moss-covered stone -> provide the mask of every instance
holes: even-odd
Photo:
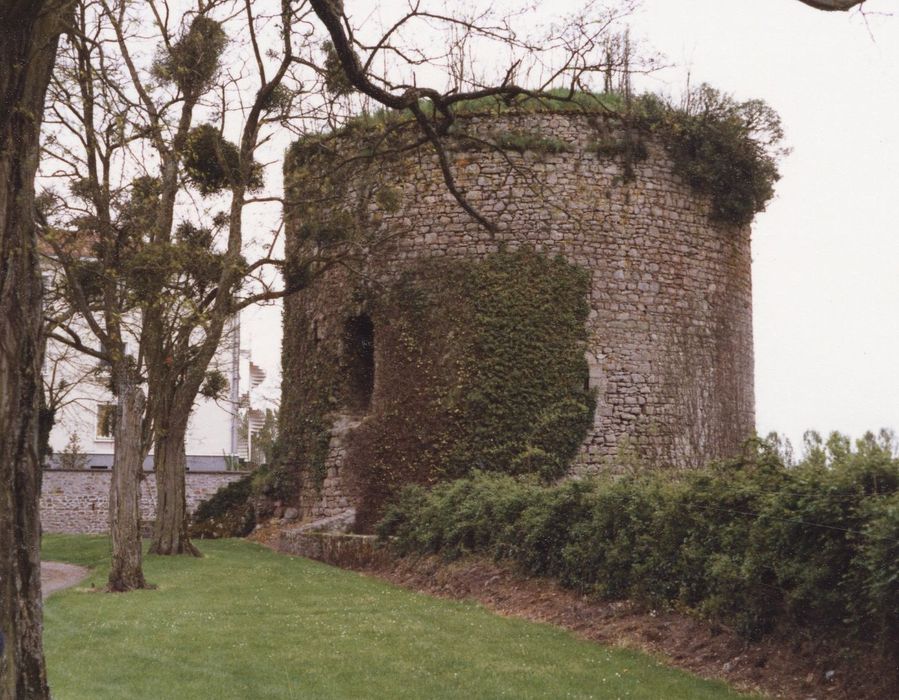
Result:
[[[711,220],[736,225],[747,225],[772,197],[779,176],[776,159],[786,151],[780,146],[783,136],[779,115],[760,99],[739,102],[705,83],[685,97],[679,106],[649,92],[632,99],[615,93],[552,91],[548,97],[519,96],[511,100],[493,96],[453,104],[450,147],[462,150],[482,149],[488,146],[510,152],[564,153],[573,150],[570,144],[551,135],[528,130],[498,130],[485,140],[471,140],[464,119],[474,115],[510,115],[540,112],[576,112],[592,115],[597,133],[591,149],[600,156],[620,160],[623,168],[622,182],[632,182],[636,176],[634,165],[648,157],[643,135],[655,134],[667,147],[676,171],[696,192],[712,197]],[[420,135],[413,113],[383,110],[357,116],[334,134],[309,136],[295,142],[287,151],[285,173],[294,173],[310,158],[317,158],[320,167],[322,155],[329,153],[330,139],[351,137],[364,144],[368,157],[384,157]],[[608,121],[625,130],[625,139],[609,138]],[[442,118],[428,101],[422,101],[421,108],[437,120]]]

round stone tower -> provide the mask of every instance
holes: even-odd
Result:
[[[304,516],[324,518],[358,506],[365,497],[358,472],[366,470],[364,454],[380,441],[427,441],[420,435],[402,434],[415,419],[381,423],[381,434],[357,438],[372,415],[402,412],[402,406],[387,406],[391,382],[428,382],[392,359],[381,317],[397,281],[418,274],[424,261],[472,261],[525,247],[585,270],[587,308],[583,341],[584,373],[594,401],[585,436],[570,463],[569,474],[632,468],[687,468],[735,454],[754,429],[750,227],[713,222],[710,201],[678,177],[663,142],[651,134],[629,132],[615,119],[574,112],[533,112],[460,116],[445,153],[459,192],[492,226],[483,226],[461,207],[448,188],[434,147],[391,134],[391,127],[361,130],[294,147],[285,167],[288,194],[286,279],[300,290],[285,302],[282,428],[289,464],[297,464]],[[431,481],[412,468],[404,472],[410,481]],[[350,465],[346,456],[354,450],[362,454]],[[414,463],[414,445],[403,459]],[[414,323],[429,324],[427,313]]]

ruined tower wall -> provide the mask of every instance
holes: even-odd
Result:
[[[340,380],[340,366],[317,359],[342,353],[343,323],[359,306],[353,297],[354,277],[361,271],[374,285],[396,277],[424,258],[469,258],[526,245],[548,254],[559,255],[590,272],[587,356],[590,383],[597,395],[593,424],[571,468],[573,474],[622,469],[636,461],[652,466],[686,468],[734,454],[754,429],[750,228],[710,222],[710,205],[675,174],[663,144],[650,135],[639,135],[646,158],[632,161],[633,177],[627,177],[623,156],[597,144],[617,143],[627,136],[619,126],[581,113],[526,113],[460,118],[460,130],[482,141],[464,140],[447,150],[456,182],[473,206],[497,226],[496,233],[487,230],[461,209],[446,187],[434,150],[424,145],[374,165],[362,159],[342,170],[340,202],[321,203],[316,217],[342,222],[351,214],[370,235],[358,263],[336,267],[285,303],[283,428],[286,440],[308,412],[310,395],[303,387],[312,371]],[[364,415],[349,415],[332,396],[319,441],[325,468],[315,484],[304,474],[302,504],[306,517],[324,517],[354,505],[353,478],[341,473],[343,448]],[[287,213],[288,255],[296,259],[328,247],[309,243],[302,228],[312,215],[300,208]],[[298,168],[288,196],[296,201],[315,199],[313,183]],[[491,147],[512,134],[519,152]],[[378,356],[376,352],[373,403],[379,396]]]

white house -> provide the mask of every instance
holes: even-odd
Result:
[[[50,468],[107,469],[112,467],[114,446],[110,416],[115,414],[115,399],[97,377],[95,360],[76,353],[51,340],[48,344],[44,369],[45,385],[59,393],[61,379],[63,392],[49,441],[53,453],[47,461]],[[221,471],[239,468],[239,412],[241,371],[240,332],[239,320],[235,320],[225,332],[221,346],[209,369],[219,369],[229,380],[229,395],[227,400],[214,400],[198,397],[191,416],[186,442],[187,468],[193,471]],[[152,470],[153,460],[152,451],[144,463],[144,469]]]

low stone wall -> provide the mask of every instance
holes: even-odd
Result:
[[[50,533],[99,534],[108,532],[108,500],[111,476],[111,471],[67,470],[44,470],[40,507],[43,532]],[[244,476],[243,472],[188,472],[186,476],[186,493],[188,510],[192,512],[200,502],[208,498],[220,488]],[[141,484],[141,516],[145,523],[155,519],[156,499],[155,475],[147,471]]]
[[[342,568],[358,570],[387,565],[392,560],[388,548],[373,535],[361,535],[331,532],[311,531],[301,526],[296,528],[282,531],[277,541],[272,544],[279,551],[316,560]]]

